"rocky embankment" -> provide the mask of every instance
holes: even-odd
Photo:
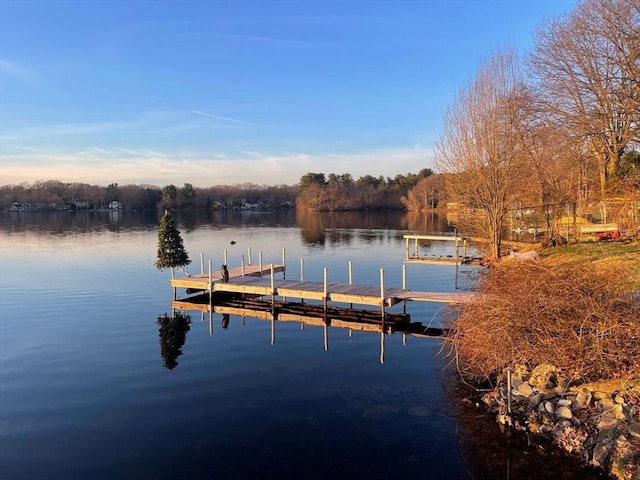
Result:
[[[562,373],[552,365],[540,365],[530,371],[525,367],[519,367],[513,372],[506,373],[498,379],[498,386],[483,396],[483,403],[495,414],[500,423],[536,435],[573,455],[579,456],[585,463],[605,471],[613,478],[623,480],[640,480],[640,380],[614,380],[571,386],[562,377]],[[511,396],[508,388],[510,382]]]

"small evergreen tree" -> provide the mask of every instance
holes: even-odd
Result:
[[[158,242],[157,259],[155,263],[156,268],[162,270],[165,268],[183,267],[191,263],[187,253],[184,248],[182,238],[179,231],[176,227],[173,217],[167,210],[160,221],[158,236]]]

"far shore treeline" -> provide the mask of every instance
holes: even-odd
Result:
[[[348,173],[340,174],[308,173],[301,177],[298,185],[260,185],[249,183],[233,185],[220,185],[202,188],[186,183],[181,187],[171,184],[162,187],[151,185],[120,185],[114,182],[106,186],[92,185],[84,183],[51,180],[0,186],[0,211],[51,211],[103,209],[148,210],[159,208],[211,210],[222,209],[271,209],[296,208],[322,210],[405,209],[410,191],[422,180],[432,176],[437,178],[430,169],[426,168],[417,173],[397,174],[394,178],[368,175],[355,179]],[[437,199],[433,198],[432,206],[437,206]]]

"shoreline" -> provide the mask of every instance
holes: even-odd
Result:
[[[481,395],[478,402],[504,427],[526,434],[535,441],[547,443],[577,458],[585,465],[606,473],[612,478],[626,480],[640,478],[640,379],[613,379],[572,386],[563,381],[559,370],[554,365],[542,364],[530,371],[524,366],[517,367],[514,372],[502,374],[494,388]]]
[[[480,289],[485,294],[472,304],[465,305],[455,321],[452,336],[459,374],[476,387],[487,380],[491,382],[491,390],[477,390],[472,397],[475,405],[484,409],[499,423],[505,435],[523,435],[528,440],[562,451],[595,471],[617,480],[640,480],[640,387],[639,364],[640,322],[638,296],[640,289],[640,244],[636,236],[628,239],[574,244],[538,250],[541,259],[526,262],[508,261],[499,263]]]

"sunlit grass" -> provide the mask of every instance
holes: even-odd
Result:
[[[632,242],[616,241],[605,241],[595,242],[589,242],[569,245],[542,250],[540,253],[542,257],[548,259],[553,262],[563,263],[572,262],[579,260],[610,266],[615,265],[629,275],[630,283],[630,290],[640,290],[640,242],[636,241]]]

